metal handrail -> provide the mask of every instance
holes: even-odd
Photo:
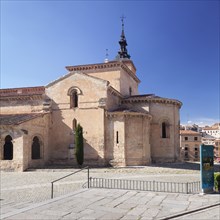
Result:
[[[90,181],[89,174],[89,166],[85,166],[87,167],[82,168],[79,170],[65,176],[55,180],[51,182],[51,199],[53,199],[53,184],[58,181],[65,178],[77,173],[82,171],[83,170],[87,169],[88,170],[87,174],[88,180],[88,189],[89,187],[89,179]]]
[[[200,191],[200,181],[192,182],[162,182],[153,180],[153,181],[142,180],[120,179],[114,179],[98,178],[94,178],[90,177],[89,184],[90,182],[90,188],[98,188],[119,189],[131,190],[150,191],[161,192],[182,193],[187,193],[185,194],[192,193],[196,193]]]

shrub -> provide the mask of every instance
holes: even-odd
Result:
[[[219,183],[220,185],[220,173],[214,173],[214,185],[216,190],[218,190],[220,187]]]
[[[75,154],[78,165],[82,165],[84,161],[84,151],[83,136],[83,129],[80,124],[78,124],[75,131],[76,132],[75,135]]]

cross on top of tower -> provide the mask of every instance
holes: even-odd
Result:
[[[125,18],[123,14],[122,17],[119,18],[121,18],[122,26],[121,38],[119,42],[120,46],[120,51],[118,52],[118,56],[115,58],[120,59],[130,59],[130,55],[127,52],[127,47],[126,49],[127,43],[124,32],[124,20]]]
[[[123,15],[119,18],[121,18],[122,26],[122,30],[124,30],[124,19],[127,18]]]

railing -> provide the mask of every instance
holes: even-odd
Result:
[[[166,182],[148,181],[132,180],[118,179],[114,179],[94,178],[90,177],[89,182],[89,184],[88,184],[90,188],[99,188],[120,189],[131,190],[150,191],[161,192],[182,193],[187,193],[185,194],[192,193],[198,193],[200,190],[200,182],[190,182],[186,183],[172,182]]]
[[[55,180],[51,182],[51,199],[53,199],[54,195],[54,183],[57,182],[58,182],[58,181],[70,176],[82,171],[83,170],[87,169],[87,173],[88,185],[87,183],[88,189],[90,187],[89,180],[90,179],[89,176],[89,167],[87,167],[89,166],[85,167],[79,170],[65,176]]]

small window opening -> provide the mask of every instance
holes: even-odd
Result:
[[[70,106],[71,108],[75,108],[78,107],[78,96],[77,91],[73,91],[70,96]]]
[[[183,138],[185,139],[186,142],[188,139],[188,137]]]
[[[7,160],[12,160],[13,158],[13,148],[12,137],[9,135],[8,134],[5,138],[4,151],[4,158],[2,159]]]
[[[166,127],[166,123],[164,121],[162,124],[162,138],[167,138]]]
[[[40,142],[38,137],[36,135],[33,139],[32,148],[32,159],[40,159]]]
[[[77,120],[75,119],[74,118],[72,123],[73,135],[73,143],[71,147],[69,148],[74,148],[74,146],[73,146],[75,143],[75,132],[77,125]]]
[[[132,89],[133,88],[129,87],[129,94],[131,97],[132,93]]]
[[[118,145],[119,141],[119,135],[117,130],[116,135],[116,142]]]
[[[194,137],[194,140],[197,141],[198,139],[198,137]]]

